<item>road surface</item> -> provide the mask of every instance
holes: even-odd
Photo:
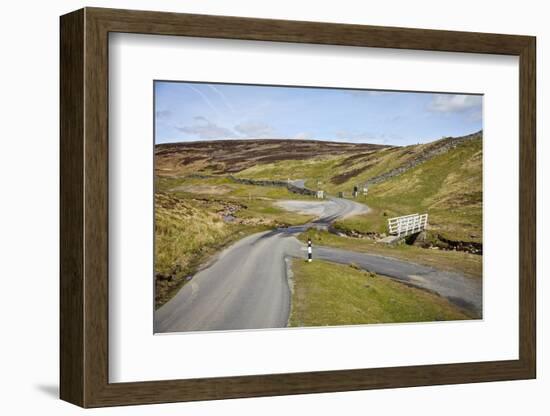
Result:
[[[235,243],[218,254],[208,267],[199,272],[168,302],[155,312],[155,332],[213,331],[219,330],[275,328],[287,327],[290,310],[290,297],[285,258],[306,258],[305,245],[295,237],[309,227],[326,228],[335,220],[367,211],[367,206],[348,200],[333,198],[327,201],[280,201],[280,205],[294,211],[315,215],[319,218],[306,225],[278,229],[251,235]],[[432,268],[386,257],[353,252],[326,247],[314,247],[314,257],[342,264],[354,263],[369,270],[434,291],[447,298],[452,302],[481,315],[481,280],[464,277],[455,273],[438,271]]]

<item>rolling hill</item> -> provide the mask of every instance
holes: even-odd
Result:
[[[384,232],[386,217],[409,214],[418,211],[429,212],[432,224],[442,239],[481,242],[482,166],[482,131],[466,136],[444,138],[430,143],[400,147],[366,144],[342,143],[307,140],[223,140],[157,145],[155,150],[156,172],[157,177],[183,177],[187,175],[198,174],[225,177],[232,175],[240,178],[277,180],[304,179],[306,187],[313,189],[323,189],[330,194],[344,192],[348,197],[355,185],[366,185],[370,190],[365,202],[374,209],[375,214],[340,224],[343,229],[350,228],[357,232]]]
[[[300,224],[306,221],[305,217],[280,210],[274,202],[281,199],[306,198],[280,187],[247,185],[234,179],[276,180],[303,179],[309,189],[323,189],[333,196],[342,191],[349,198],[354,185],[368,185],[368,195],[357,197],[371,208],[370,213],[335,222],[334,227],[351,236],[378,236],[385,233],[388,217],[428,211],[430,217],[428,239],[437,244],[473,244],[481,248],[482,238],[482,131],[468,136],[441,139],[432,143],[398,147],[362,144],[298,140],[226,140],[156,145],[155,152],[156,193],[155,211],[156,243],[156,282],[157,306],[168,300],[205,259],[236,239],[257,231],[283,225]],[[359,244],[368,240],[349,239],[349,243]]]
[[[356,154],[366,155],[389,147],[375,144],[365,144],[343,143],[309,140],[280,140],[276,139],[246,140],[226,140],[217,140],[161,144],[155,146],[156,175],[182,175],[191,173],[220,174],[230,174],[237,173],[257,165],[266,165],[288,161],[301,162],[319,158],[344,157]]]

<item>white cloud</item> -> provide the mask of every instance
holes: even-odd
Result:
[[[460,113],[475,109],[481,111],[482,97],[477,95],[465,95],[443,94],[434,95],[428,107],[429,110],[434,112],[453,113]]]
[[[222,139],[235,136],[235,133],[231,130],[222,126],[217,125],[206,118],[202,116],[198,116],[194,118],[195,122],[193,125],[176,127],[176,129],[182,132],[193,135],[201,139]]]
[[[247,138],[266,138],[274,136],[274,129],[269,125],[265,123],[261,122],[244,122],[239,124],[234,127],[235,131]]]

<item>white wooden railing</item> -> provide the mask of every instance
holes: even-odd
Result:
[[[426,228],[428,219],[428,213],[424,214],[415,214],[392,218],[388,219],[388,226],[390,235],[395,235],[399,237],[405,236],[420,232]]]

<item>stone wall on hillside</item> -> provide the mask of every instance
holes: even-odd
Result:
[[[385,181],[393,177],[401,174],[437,156],[448,152],[464,142],[482,137],[482,131],[476,133],[460,137],[452,137],[441,140],[438,142],[433,144],[430,148],[423,152],[413,159],[396,168],[370,179],[365,183],[368,185],[374,185]]]
[[[265,186],[286,187],[291,192],[303,195],[316,196],[316,191],[303,187],[299,187],[285,181],[275,180],[261,180],[242,178],[238,178],[231,175],[228,177],[235,182],[248,185],[261,186]]]

